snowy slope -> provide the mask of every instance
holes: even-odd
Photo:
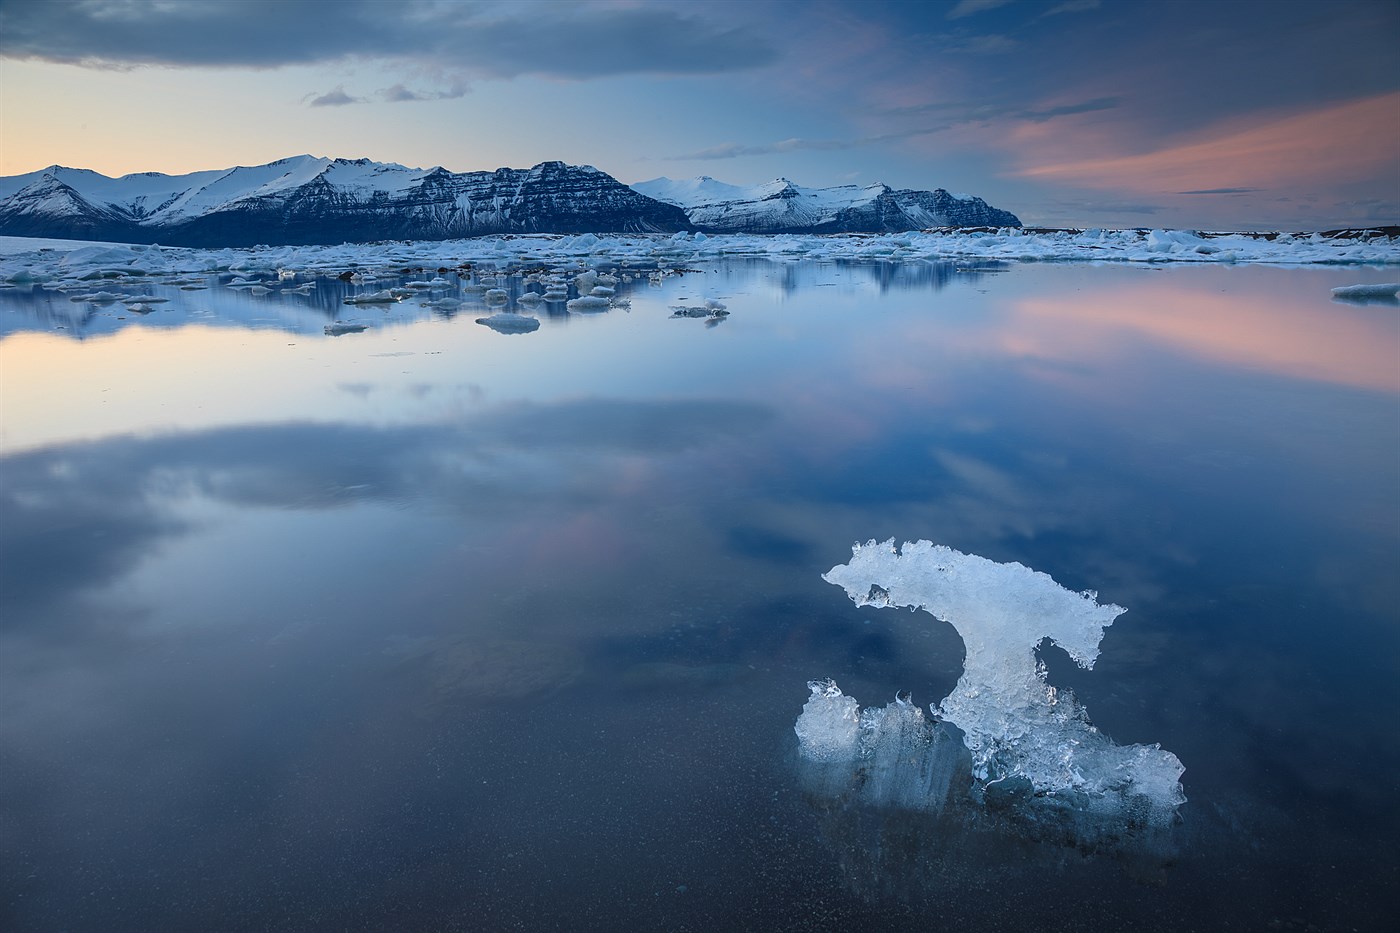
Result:
[[[718,232],[894,232],[945,226],[1021,226],[1018,218],[967,195],[953,195],[940,188],[934,191],[894,190],[883,184],[806,189],[784,178],[749,187],[730,185],[705,175],[694,179],[674,180],[663,177],[632,185],[633,189],[650,197],[682,207],[693,224],[704,230]]]
[[[172,176],[151,173],[110,178],[91,171],[54,166],[29,174],[0,179],[0,234],[63,237],[200,246],[333,243],[394,238],[436,239],[499,233],[572,232],[673,232],[691,227],[682,210],[643,196],[592,167],[546,162],[530,168],[456,174],[439,167],[424,169],[395,164],[302,155],[263,165]]]

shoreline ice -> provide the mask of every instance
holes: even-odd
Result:
[[[681,233],[670,235],[520,235],[437,241],[395,241],[338,245],[203,249],[0,236],[0,284],[21,285],[57,280],[87,280],[227,271],[273,275],[290,270],[318,274],[391,267],[447,268],[467,263],[524,266],[609,263],[642,267],[672,267],[732,257],[754,257],[780,261],[817,260],[1075,262],[1390,265],[1400,264],[1400,238],[1381,231],[1358,236],[1221,234],[1173,230],[1129,230],[1050,231],[1007,228],[868,235],[768,235]]]

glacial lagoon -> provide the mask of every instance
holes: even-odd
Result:
[[[409,930],[1383,929],[1394,916],[1400,860],[1400,748],[1400,310],[1391,300],[1333,301],[1331,288],[1396,281],[1395,267],[733,257],[647,266],[592,259],[549,263],[362,264],[315,271],[227,269],[64,282],[18,280],[0,295],[0,924],[13,930],[295,929]],[[823,579],[862,542],[927,540],[1000,565],[1018,563],[1115,609],[1090,670],[1051,640],[1034,648],[1046,683],[1077,698],[1105,744],[1159,746],[1179,759],[1185,800],[1166,821],[986,790],[960,730],[930,713],[965,673],[960,629],[927,613],[860,603]],[[826,680],[919,740],[917,751],[831,763],[802,756],[794,723]],[[502,310],[539,324],[481,325]],[[613,293],[580,306],[580,284]],[[345,302],[397,288],[390,303]]]

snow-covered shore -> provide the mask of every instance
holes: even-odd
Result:
[[[680,233],[673,235],[541,235],[486,237],[461,240],[363,243],[334,246],[297,246],[218,249],[194,249],[0,236],[0,284],[15,285],[53,281],[169,275],[223,271],[337,273],[354,268],[446,267],[469,263],[481,265],[621,264],[641,267],[682,265],[733,256],[763,257],[776,260],[878,260],[1068,262],[1336,264],[1376,265],[1400,264],[1400,238],[1376,234],[1348,237],[1282,234],[1270,238],[1255,234],[1206,234],[1190,231],[1030,231],[1011,229],[920,232],[878,235],[713,235]]]

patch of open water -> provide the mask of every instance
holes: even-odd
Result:
[[[143,285],[148,311],[32,287],[0,292],[0,915],[7,929],[890,929],[972,923],[978,928],[1381,929],[1392,917],[1400,852],[1394,724],[1400,716],[1400,318],[1391,307],[1333,303],[1329,288],[1385,278],[1376,270],[729,261],[675,276],[619,278],[611,311],[583,314],[519,297],[544,285],[448,271],[448,312],[415,297],[387,306],[343,305],[345,297],[438,277],[437,269],[365,284],[322,278],[304,295],[228,288],[228,276]],[[832,677],[867,705],[908,689],[923,707],[951,691],[964,657],[954,628],[923,615],[858,607],[820,578],[861,540],[926,538],[1002,562],[1017,561],[1130,610],[1109,628],[1092,672],[1043,646],[1051,682],[1075,691],[1098,727],[1119,743],[1161,743],[1186,765],[1180,821],[1166,833],[1085,839],[974,801],[958,771],[949,806],[935,814],[881,806],[823,783],[797,756],[793,725],[814,678]],[[500,306],[541,320],[533,333],[500,334],[475,322]],[[364,332],[326,335],[334,320],[365,322]],[[673,316],[718,301],[728,316]]]

